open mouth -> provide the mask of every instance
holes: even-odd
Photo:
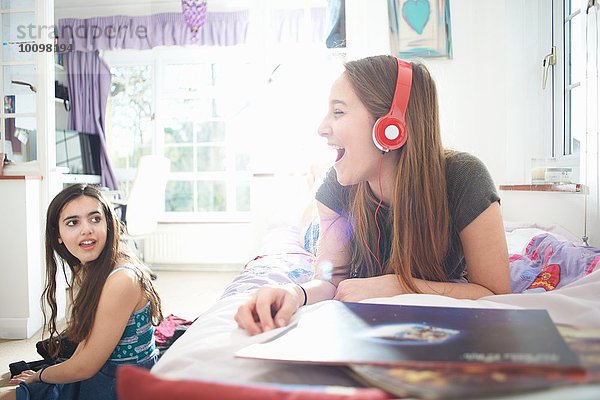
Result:
[[[337,154],[335,162],[336,160],[336,162],[340,161],[343,157],[345,153],[345,149],[343,148],[336,148]]]
[[[86,240],[81,242],[80,241],[79,246],[86,248],[87,247],[89,247],[95,245],[96,241],[94,240]]]

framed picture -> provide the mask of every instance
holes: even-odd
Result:
[[[417,57],[443,57],[452,58],[452,48],[449,0],[388,0],[391,54],[407,59]]]
[[[5,95],[4,98],[4,112],[7,113],[15,113],[16,109],[15,108],[15,95]]]

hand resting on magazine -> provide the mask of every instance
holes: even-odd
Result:
[[[307,304],[310,304],[333,298],[336,288],[330,281],[315,279],[303,284],[304,291],[299,285],[293,283],[279,286],[266,285],[257,290],[247,302],[240,306],[234,318],[240,328],[245,329],[251,336],[276,328],[286,326],[295,312],[305,304],[304,290],[307,294]]]
[[[253,294],[250,300],[240,306],[235,316],[235,320],[240,328],[244,329],[251,335],[258,334],[276,328],[286,326],[289,322],[292,316],[303,303],[304,299],[303,294],[298,286],[294,284],[279,286],[266,285]]]

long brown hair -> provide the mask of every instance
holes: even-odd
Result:
[[[423,64],[413,63],[412,87],[405,117],[408,136],[406,144],[399,150],[392,204],[390,208],[384,206],[378,215],[382,243],[391,243],[391,250],[385,244],[380,259],[388,260],[382,271],[394,271],[404,289],[413,292],[419,292],[411,277],[440,281],[448,279],[443,264],[449,246],[450,226],[450,216],[447,196],[445,152],[441,140],[436,86],[426,68]],[[345,73],[357,95],[375,119],[385,115],[390,109],[394,93],[398,64],[393,56],[376,56],[346,63]],[[379,275],[379,266],[368,250],[380,252],[376,245],[378,235],[374,215],[379,201],[367,184],[357,184],[352,189],[351,219],[354,226],[353,232],[354,238],[349,242],[351,257],[350,265],[357,268],[355,276],[366,277]],[[359,223],[368,247],[359,235]],[[384,237],[386,232],[391,232],[391,237]]]
[[[42,298],[44,318],[44,325],[50,336],[49,351],[52,356],[56,356],[60,350],[60,338],[64,337],[74,342],[80,342],[89,336],[95,317],[102,289],[109,275],[118,261],[122,260],[135,268],[142,288],[151,304],[152,323],[156,325],[162,320],[161,300],[154,288],[148,275],[137,258],[128,252],[125,245],[120,241],[121,224],[113,209],[96,187],[83,184],[77,184],[65,188],[52,200],[47,211],[45,237],[46,269],[46,283]],[[107,225],[107,233],[106,244],[99,257],[83,266],[78,259],[69,252],[64,244],[59,243],[59,215],[66,205],[80,196],[88,196],[99,201],[103,209]],[[56,296],[58,267],[59,263],[69,290],[71,305],[67,321],[67,328],[60,334],[57,328],[57,309]],[[67,278],[67,265],[70,271],[70,279]],[[51,310],[48,318],[46,305]]]

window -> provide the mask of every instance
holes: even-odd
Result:
[[[167,187],[166,212],[250,212],[250,203],[248,163],[249,157],[247,150],[236,148],[235,140],[239,133],[231,120],[244,108],[249,98],[249,65],[235,61],[207,61],[191,63],[163,63],[162,89],[159,98],[158,109],[162,110],[162,136],[164,140],[164,153],[172,162],[172,178]]]
[[[239,122],[237,116],[248,105],[252,89],[251,64],[240,60],[239,51],[232,57],[227,57],[227,51],[194,50],[177,48],[140,52],[122,52],[106,55],[112,74],[112,84],[107,113],[107,136],[109,152],[121,189],[126,193],[135,176],[135,167],[141,155],[154,153],[166,155],[171,161],[171,171],[166,190],[165,211],[171,220],[212,219],[219,213],[221,218],[247,218],[250,210],[250,174],[249,170],[250,150],[241,138],[244,134],[243,124]],[[138,64],[129,64],[133,58]]]
[[[580,151],[579,146],[585,132],[585,88],[583,84],[585,77],[585,56],[586,52],[585,33],[585,10],[581,1],[575,0],[553,0],[553,34],[556,47],[557,64],[555,68],[554,107],[555,111],[553,157],[578,156]]]
[[[251,192],[256,194],[258,184],[252,187],[252,174],[259,176],[307,174],[316,163],[331,159],[328,148],[315,131],[326,109],[326,101],[330,84],[340,71],[345,49],[325,49],[325,1],[320,0],[316,9],[302,1],[294,1],[299,7],[287,3],[279,9],[273,5],[281,3],[273,0],[260,5],[255,17],[266,22],[257,27],[246,45],[228,47],[212,46],[165,46],[143,51],[123,50],[106,51],[102,57],[111,68],[113,80],[106,125],[108,149],[119,185],[125,192],[135,176],[135,166],[140,156],[146,154],[162,154],[171,160],[171,169],[166,189],[165,212],[160,221],[179,222],[250,222],[251,215]]]
[[[117,171],[117,176],[119,187],[126,195],[129,191],[129,187],[135,177],[135,169],[142,155],[152,154],[154,146],[154,134],[153,130],[154,110],[152,91],[153,66],[149,64],[123,65],[111,68],[112,80],[107,112],[107,141],[113,168]]]

